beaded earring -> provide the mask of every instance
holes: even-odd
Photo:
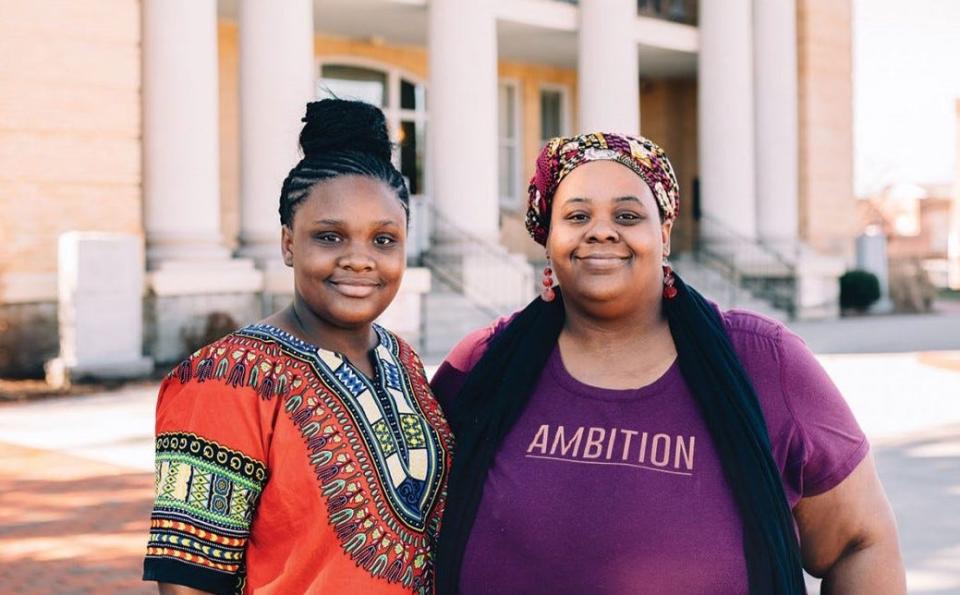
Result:
[[[672,269],[668,263],[664,262],[663,267],[663,297],[666,299],[672,299],[676,297],[678,291],[674,285],[675,283],[675,277]]]
[[[553,288],[554,284],[553,273],[548,260],[548,265],[543,270],[543,275],[541,297],[545,302],[552,302],[555,298],[555,292]]]

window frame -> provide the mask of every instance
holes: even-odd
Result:
[[[390,64],[371,59],[339,54],[319,56],[315,61],[315,76],[314,97],[320,99],[319,83],[322,79],[323,66],[340,66],[361,68],[383,72],[386,76],[386,89],[385,98],[387,105],[382,108],[391,136],[391,141],[399,146],[399,132],[403,121],[412,121],[418,129],[428,127],[429,113],[426,106],[422,109],[404,109],[400,107],[401,89],[401,80],[405,79],[413,84],[424,87],[429,95],[429,89],[426,78]],[[424,163],[423,188],[416,196],[429,196],[431,191],[431,176],[429,175],[430,151],[429,135],[425,134],[425,145],[423,149]],[[395,167],[400,168],[400,154],[398,146],[391,157]]]
[[[570,106],[570,101],[571,91],[569,86],[561,83],[555,83],[543,82],[538,85],[538,111],[542,106],[542,96],[544,91],[559,92],[561,101],[560,112],[560,136],[570,136],[572,127],[572,118]],[[550,138],[543,138],[542,120],[543,116],[540,112],[540,118],[538,134],[540,146],[541,148]]]
[[[497,86],[497,157],[498,171],[497,190],[499,208],[514,211],[520,210],[523,204],[522,158],[523,140],[523,121],[522,114],[523,108],[522,85],[519,79],[512,77],[498,77]],[[500,136],[500,115],[499,94],[501,86],[513,88],[514,110],[513,124],[514,136],[511,140]],[[503,196],[500,192],[500,179],[504,172],[499,172],[500,152],[505,145],[514,147],[513,167],[516,175],[513,185],[513,196]]]

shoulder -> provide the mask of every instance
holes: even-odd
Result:
[[[473,331],[464,337],[450,352],[442,363],[464,373],[468,373],[484,355],[495,337],[510,324],[517,314],[506,317],[501,317],[489,325]]]
[[[431,386],[436,397],[443,407],[447,407],[460,391],[469,373],[486,352],[492,341],[503,329],[507,327],[516,315],[500,318],[488,326],[471,332],[458,343],[450,352],[438,368],[431,381]]]
[[[724,328],[741,362],[749,369],[763,364],[781,366],[784,360],[789,361],[793,356],[806,355],[813,357],[805,342],[782,322],[748,310],[733,309],[720,312]]]
[[[289,375],[285,370],[284,362],[288,359],[284,354],[280,344],[263,328],[257,325],[251,325],[237,330],[198,349],[175,366],[168,374],[163,385],[169,389],[179,387],[197,390],[201,384],[207,390],[216,389],[237,390],[252,389],[265,398],[271,397],[289,386]]]

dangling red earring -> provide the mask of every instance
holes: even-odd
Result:
[[[672,299],[676,297],[678,293],[678,291],[674,285],[675,283],[675,277],[672,269],[666,262],[663,266],[663,297],[666,299]]]
[[[552,302],[555,298],[555,292],[553,288],[554,283],[553,276],[553,272],[549,265],[543,269],[543,278],[542,283],[543,287],[541,291],[541,298],[546,302]]]

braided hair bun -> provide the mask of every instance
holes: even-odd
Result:
[[[301,132],[299,140],[305,158],[310,158],[337,151],[352,151],[369,154],[385,161],[390,162],[392,148],[384,115],[381,110],[370,104],[359,101],[335,99],[325,99],[307,104],[306,114],[302,119],[305,125]]]
[[[290,171],[281,188],[279,207],[280,220],[283,225],[291,225],[296,208],[309,194],[312,187],[316,184],[341,175],[363,175],[382,181],[395,192],[405,211],[409,210],[409,193],[402,175],[391,162],[392,144],[390,140],[384,115],[380,109],[364,102],[338,99],[326,99],[308,103],[299,140],[304,157]]]

